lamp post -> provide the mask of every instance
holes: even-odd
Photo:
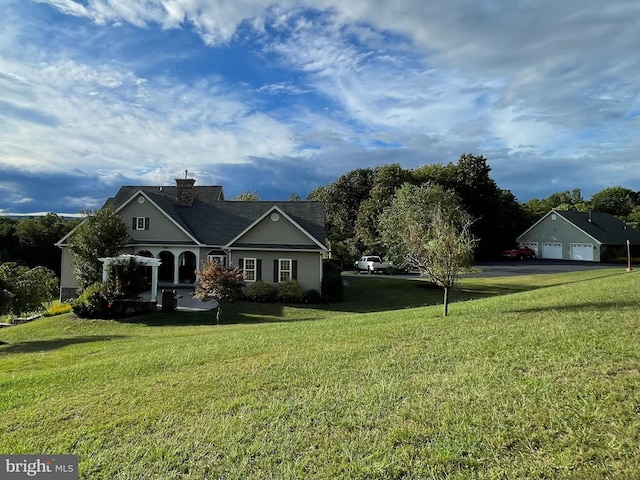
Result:
[[[632,271],[631,264],[630,243],[630,240],[626,240],[627,248],[627,266],[626,270],[627,272],[631,272]]]

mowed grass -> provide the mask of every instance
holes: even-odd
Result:
[[[448,319],[441,317],[441,292],[419,281],[347,277],[347,300],[341,304],[303,308],[238,303],[223,310],[225,325],[215,326],[212,313],[157,313],[122,322],[81,320],[66,314],[0,330],[0,407],[0,453],[74,453],[79,455],[81,479],[321,478],[590,479],[640,479],[640,275],[617,270],[492,279],[466,279],[455,296]]]

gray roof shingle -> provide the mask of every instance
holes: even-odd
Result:
[[[276,205],[319,242],[325,244],[324,207],[321,202],[303,201],[225,201],[222,186],[193,186],[193,204],[189,207],[178,206],[176,199],[177,187],[139,186],[123,186],[113,198],[108,199],[104,206],[110,206],[117,209],[130,199],[138,191],[142,191],[168,215],[201,243],[209,245],[225,245]]]
[[[636,244],[640,243],[640,232],[628,226],[621,220],[607,213],[599,212],[555,211],[560,215],[573,224],[603,244],[624,244],[628,240],[632,243]]]

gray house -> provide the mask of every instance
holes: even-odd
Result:
[[[227,266],[239,266],[244,272],[246,282],[265,280],[275,284],[288,279],[296,279],[305,290],[321,290],[323,254],[329,250],[325,245],[324,207],[320,202],[298,201],[225,201],[222,186],[195,186],[195,179],[176,179],[177,186],[123,186],[113,198],[108,199],[103,207],[112,207],[123,219],[132,240],[120,253],[160,259],[157,275],[159,288],[193,286],[196,280],[195,272],[206,259],[215,259]],[[61,299],[75,296],[78,283],[73,273],[70,251],[66,248],[66,240],[72,232],[56,244],[62,248]]]
[[[640,245],[640,232],[628,226],[622,221],[608,213],[594,212],[560,211],[552,210],[517,238],[518,244],[534,249],[538,258],[590,261],[600,262],[610,260],[618,256],[626,256],[626,245],[628,240],[632,245]]]

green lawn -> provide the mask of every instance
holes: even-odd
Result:
[[[123,322],[80,320],[66,314],[0,330],[0,408],[0,453],[78,453],[81,479],[319,478],[640,479],[640,274],[619,269],[567,274],[465,280],[455,295],[448,319],[441,317],[441,291],[429,288],[427,282],[348,276],[345,303],[305,308],[239,303],[223,310],[223,325],[215,327],[213,313],[157,313]]]

